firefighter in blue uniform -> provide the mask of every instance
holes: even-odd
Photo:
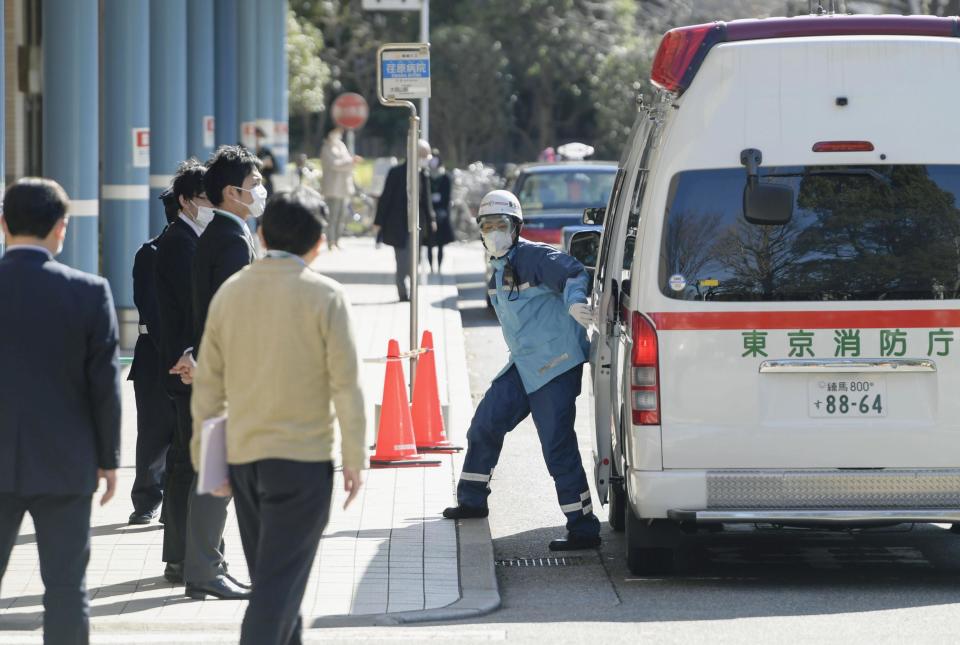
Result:
[[[536,427],[546,464],[555,484],[559,505],[567,520],[567,536],[551,541],[550,550],[559,551],[592,548],[600,545],[599,522],[593,513],[589,488],[581,461],[574,428],[576,398],[580,394],[583,363],[587,360],[589,345],[585,331],[593,316],[587,303],[587,272],[577,260],[547,245],[532,243],[518,239],[523,220],[521,207],[515,195],[502,189],[488,193],[481,202],[477,219],[493,271],[488,291],[511,355],[508,363],[494,380],[478,406],[467,435],[468,447],[457,489],[457,506],[446,509],[443,514],[448,520],[488,516],[489,483],[501,451],[505,435],[531,414]]]

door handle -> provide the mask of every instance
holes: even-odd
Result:
[[[938,371],[935,362],[929,359],[912,359],[890,358],[870,359],[848,358],[838,358],[834,359],[790,359],[768,360],[760,362],[759,373],[821,373],[825,372],[844,373],[865,373],[922,372],[930,373]]]

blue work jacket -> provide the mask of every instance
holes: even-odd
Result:
[[[504,257],[488,259],[494,272],[487,288],[490,299],[499,319],[510,354],[509,361],[500,374],[516,365],[527,394],[536,391],[557,376],[587,361],[589,345],[585,329],[570,316],[568,309],[573,304],[587,302],[587,274],[582,264],[572,257],[548,245],[528,242],[521,239]]]

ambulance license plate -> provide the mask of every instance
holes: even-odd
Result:
[[[810,378],[808,382],[808,409],[810,417],[827,418],[859,418],[882,417],[887,416],[887,407],[886,384],[884,378],[870,374],[840,378],[832,377],[826,378],[819,376]]]

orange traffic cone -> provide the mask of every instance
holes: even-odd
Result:
[[[399,346],[397,340],[389,340],[383,398],[376,445],[376,452],[370,461],[371,468],[411,466],[438,466],[440,461],[423,460],[417,453],[414,437],[413,424],[406,393],[406,387],[402,367],[400,363]]]
[[[454,452],[462,450],[462,447],[455,446],[449,442],[445,433],[444,422],[439,397],[432,334],[429,330],[423,332],[421,348],[426,350],[418,361],[413,392],[412,415],[417,450],[423,452]]]

